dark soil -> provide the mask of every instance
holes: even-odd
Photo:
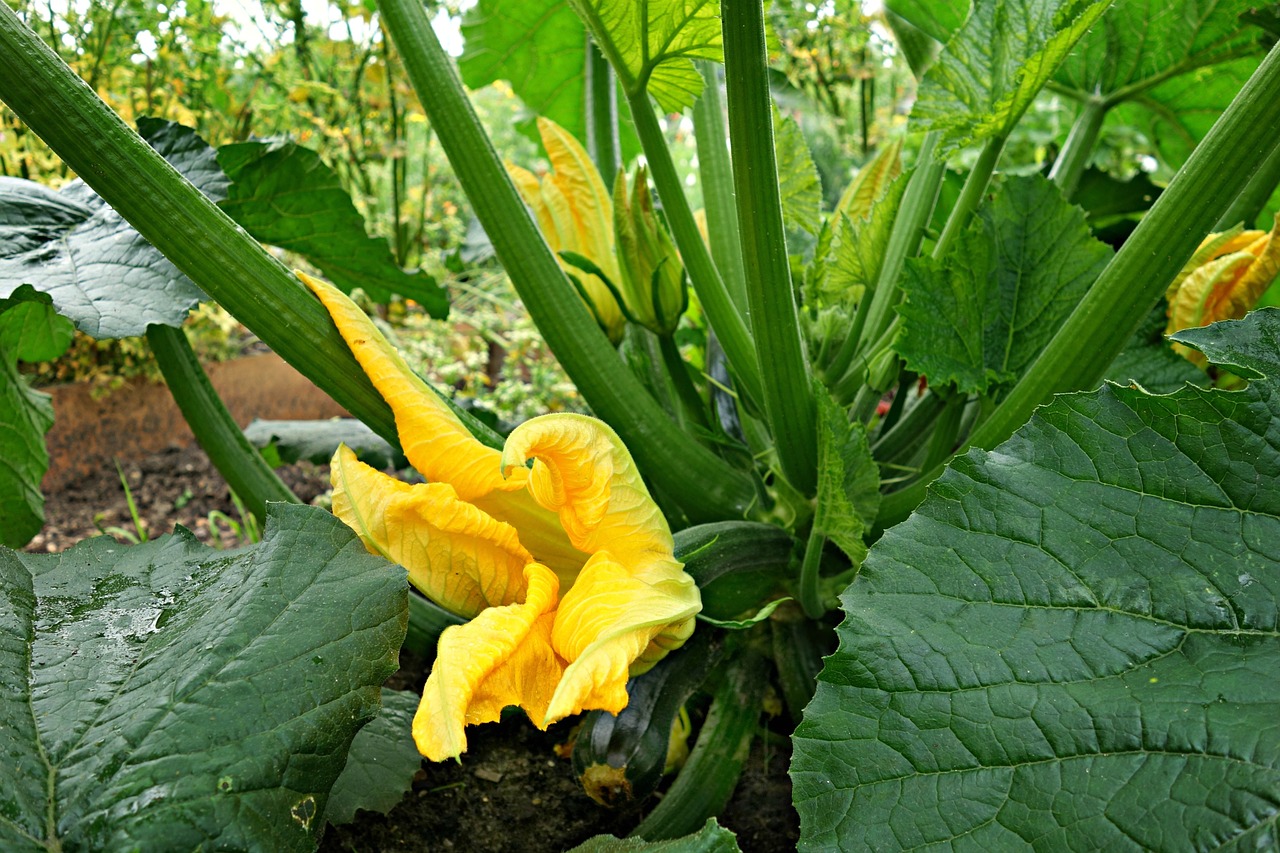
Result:
[[[321,847],[323,853],[367,853],[371,851],[480,851],[484,853],[562,851],[600,833],[624,836],[642,819],[646,807],[609,810],[589,799],[576,781],[570,760],[559,755],[572,736],[574,721],[566,721],[541,733],[519,714],[504,722],[468,729],[469,749],[460,762],[424,763],[408,796],[386,816],[362,811],[353,824],[328,828]],[[243,544],[243,538],[215,513],[240,521],[224,480],[199,448],[173,448],[122,466],[129,489],[150,536],[158,536],[180,523],[193,531],[198,539],[223,548]],[[718,819],[736,833],[742,850],[754,853],[795,850],[799,828],[786,771],[790,756],[785,742],[765,746],[758,738],[732,801]],[[123,487],[113,467],[74,481],[73,485],[46,495],[46,526],[26,549],[35,552],[59,552],[81,540],[115,528],[136,534]],[[303,501],[311,501],[329,490],[327,467],[303,463],[278,469],[283,480]],[[401,668],[388,683],[398,689],[419,689],[426,677],[425,664],[405,652]]]

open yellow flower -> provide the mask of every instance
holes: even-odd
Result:
[[[612,199],[588,153],[568,131],[546,118],[538,117],[537,126],[553,170],[541,179],[524,168],[508,163],[507,170],[525,202],[530,208],[547,244],[560,260],[562,268],[578,282],[599,324],[615,345],[624,335],[626,320],[612,292],[598,276],[587,273],[568,264],[558,253],[565,251],[574,252],[590,260],[616,285],[620,277],[615,251]]]
[[[298,274],[325,305],[362,368],[392,408],[405,454],[428,483],[409,485],[357,461],[350,449],[340,448],[332,460],[333,512],[356,531],[369,549],[407,568],[411,582],[431,600],[471,621],[445,630],[412,727],[419,750],[433,761],[457,756],[466,749],[465,725],[496,721],[504,706],[519,705],[540,728],[583,710],[602,709],[616,714],[627,705],[626,679],[646,670],[688,638],[701,605],[697,587],[673,556],[673,536],[618,436],[603,422],[581,415],[559,414],[533,418],[512,432],[501,451],[481,444],[433,391],[409,367],[357,306],[329,284]]]
[[[1168,289],[1168,321],[1166,334],[1207,325],[1221,320],[1242,318],[1258,301],[1280,272],[1280,215],[1277,214],[1272,231],[1234,229],[1220,234],[1209,234]],[[1202,368],[1208,361],[1202,353],[1174,342],[1174,349]]]

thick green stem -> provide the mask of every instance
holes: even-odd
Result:
[[[131,129],[4,4],[0,5],[0,98],[76,172],[76,173],[185,274],[291,364],[396,447],[398,443],[392,412],[361,370],[322,307],[287,270],[152,149]]]
[[[987,189],[1006,140],[1003,136],[994,136],[986,142],[965,183],[933,252],[933,258],[941,258],[959,233],[968,223],[972,214],[977,210]]]
[[[698,228],[684,193],[683,186],[648,96],[642,91],[628,99],[636,129],[664,212],[691,281],[711,325],[720,341],[736,380],[739,393],[756,406],[763,405],[763,390],[756,350],[743,315],[733,302]]]
[[[740,314],[746,316],[748,310],[744,269],[738,234],[739,230],[731,164],[725,127],[719,65],[705,59],[696,62],[703,79],[703,92],[692,109],[703,197],[712,257]]]
[[[658,335],[658,341],[663,363],[678,397],[680,408],[686,419],[704,429],[709,427],[707,416],[707,406],[701,398],[689,375],[689,369],[681,356],[673,335]]]
[[[188,340],[184,330],[164,325],[151,325],[146,329],[148,342],[174,399],[201,447],[249,512],[265,525],[266,501],[300,502],[278,477],[259,452],[246,438],[210,382]]]
[[[1036,361],[991,416],[972,434],[969,444],[988,449],[1005,440],[1029,418],[1034,408],[1058,393],[1094,387],[1198,245],[1248,183],[1275,146],[1275,128],[1280,126],[1280,46],[1274,47],[1197,148]],[[907,489],[884,496],[876,525],[885,527],[903,520],[923,498],[926,484],[942,473],[940,465]]]
[[[1050,171],[1049,177],[1060,189],[1064,197],[1069,200],[1074,196],[1080,180],[1092,154],[1107,112],[1107,106],[1103,101],[1091,98],[1082,103],[1081,110],[1071,128],[1067,138]]]
[[[955,393],[945,401],[942,409],[933,424],[933,429],[922,468],[927,471],[944,462],[950,457],[957,443],[967,399],[963,394]]]
[[[913,173],[909,179],[892,228],[874,290],[868,297],[867,310],[858,334],[847,337],[826,372],[836,384],[844,377],[858,351],[871,352],[867,344],[875,345],[891,322],[898,295],[898,284],[905,259],[917,255],[926,228],[935,207],[945,171],[945,162],[933,157],[939,135],[935,131],[924,135]]]
[[[812,494],[816,487],[817,454],[816,409],[792,286],[778,182],[762,3],[758,0],[728,0],[721,6],[731,150],[751,325],[764,378],[764,405],[784,477],[802,494]]]
[[[929,391],[910,408],[906,410],[900,419],[881,434],[871,446],[872,455],[879,462],[896,462],[905,454],[912,451],[919,446],[927,432],[928,426],[936,419],[944,404],[943,400],[934,391]]]
[[[806,615],[811,619],[819,619],[827,612],[820,593],[819,582],[819,572],[822,554],[826,541],[826,536],[821,533],[815,523],[807,539],[798,586],[798,593],[801,605]]]
[[[616,84],[613,72],[608,62],[589,36],[585,36],[586,100],[587,122],[587,147],[606,188],[612,189],[620,160],[620,150],[617,131],[617,111]]]
[[[411,80],[461,184],[521,298],[547,342],[593,411],[618,431],[643,472],[698,520],[740,516],[755,496],[749,475],[732,467],[677,428],[624,365],[589,314],[536,227],[479,122],[447,56],[439,44],[421,4],[412,0],[380,0],[379,7]]]
[[[1280,134],[1277,134],[1275,146],[1217,223],[1214,230],[1223,231],[1242,223],[1246,229],[1253,228],[1260,213],[1280,184]],[[1272,223],[1263,223],[1264,229],[1270,230]]]

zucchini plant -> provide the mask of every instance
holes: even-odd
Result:
[[[0,7],[0,96],[84,181],[69,191],[1,183],[0,360],[6,405],[1,533],[17,546],[39,525],[38,482],[48,409],[15,372],[16,359],[50,357],[66,323],[124,321],[119,302],[136,300],[173,365],[185,360],[174,324],[203,292],[221,304],[405,456],[429,482],[412,486],[382,477],[344,448],[334,456],[335,514],[273,503],[290,497],[196,378],[185,410],[266,530],[263,542],[231,559],[201,553],[182,533],[128,550],[92,541],[58,558],[0,552],[4,680],[18,688],[0,711],[10,755],[0,779],[20,796],[0,814],[0,840],[13,849],[149,845],[156,837],[267,850],[313,846],[325,822],[361,808],[341,774],[360,725],[373,716],[389,657],[401,642],[439,653],[413,722],[400,695],[366,742],[385,750],[398,724],[432,760],[465,753],[465,728],[518,704],[539,727],[585,710],[573,764],[597,800],[644,799],[678,763],[672,732],[690,705],[701,723],[682,767],[635,833],[651,842],[691,835],[731,845],[708,821],[728,800],[754,740],[768,727],[792,737],[792,776],[803,849],[901,849],[926,845],[1170,850],[1277,846],[1280,742],[1274,735],[1280,582],[1279,312],[1246,313],[1280,271],[1280,54],[1276,8],[1251,2],[889,0],[883,19],[918,80],[906,132],[886,135],[828,211],[799,128],[772,104],[766,11],[760,0],[480,0],[467,20],[466,80],[507,79],[534,112],[551,170],[543,176],[499,159],[419,2],[377,0],[378,16],[496,253],[533,320],[596,417],[547,416],[496,435],[417,377],[341,290],[412,296],[442,315],[448,304],[432,280],[400,269],[361,233],[338,245],[272,214],[312,161],[287,143],[247,142],[213,151],[187,130],[151,122],[129,129],[6,7]],[[1151,204],[1100,172],[1109,132],[1144,132],[1168,174]],[[1029,112],[1048,97],[1072,104],[1074,119],[1047,167],[1008,159]],[[662,118],[689,113],[697,138],[703,217],[691,206]],[[339,286],[290,274],[260,243],[296,249]],[[145,272],[125,295],[99,267],[107,245]],[[325,617],[277,630],[295,582]],[[1140,212],[1132,232],[1101,241],[1101,220]],[[202,729],[193,710],[217,698],[231,711]],[[93,635],[100,657],[74,659],[72,645]],[[164,677],[171,702],[147,689]],[[300,786],[294,761],[316,768]]]

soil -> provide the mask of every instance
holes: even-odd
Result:
[[[597,834],[626,835],[643,817],[644,808],[609,810],[589,799],[576,781],[570,761],[556,752],[572,735],[573,721],[562,722],[543,734],[518,714],[509,720],[468,730],[469,749],[460,762],[424,763],[408,796],[386,816],[362,811],[353,824],[328,828],[320,849],[326,853],[365,853],[370,850],[431,851],[482,851],[486,853],[556,851],[568,849]],[[201,540],[219,547],[242,545],[242,538],[217,513],[239,522],[227,485],[200,448],[171,446],[121,464],[133,500],[149,534],[155,537],[182,523]],[[790,782],[786,772],[790,756],[784,739],[773,738],[767,747],[758,738],[741,781],[719,822],[736,832],[742,850],[754,853],[795,850],[799,821],[791,804]],[[114,466],[107,465],[46,492],[46,527],[26,548],[34,552],[57,552],[106,529],[125,539],[119,531],[135,532],[124,489]],[[309,502],[328,491],[328,467],[303,463],[278,469],[283,481],[302,499]],[[426,666],[406,653],[389,686],[417,690],[425,680]]]

